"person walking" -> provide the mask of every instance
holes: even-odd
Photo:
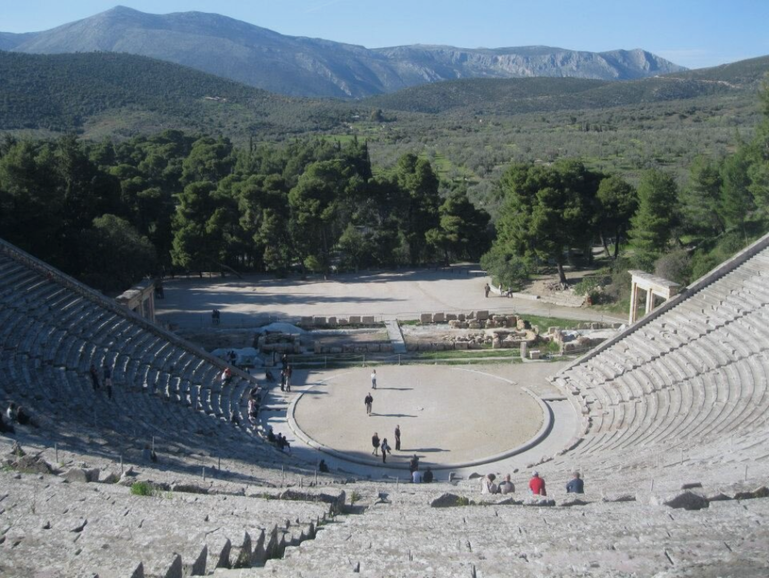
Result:
[[[371,379],[371,388],[375,390],[377,389],[377,380],[376,369],[373,369],[370,377]]]
[[[285,391],[290,392],[291,390],[291,379],[293,371],[291,365],[288,365],[285,370]]]
[[[109,363],[105,360],[103,363],[103,369],[102,367],[103,375],[103,382],[105,386],[109,399],[112,399],[112,369]]]
[[[373,451],[372,454],[376,456],[377,454],[378,456],[378,452],[380,445],[380,439],[378,435],[379,434],[375,432],[372,438],[371,442],[373,447]]]
[[[399,425],[396,425],[395,432],[394,431],[395,437],[395,447],[396,451],[400,451],[401,449],[401,431]]]
[[[386,463],[386,459],[387,453],[391,451],[391,449],[389,445],[388,446],[387,438],[384,438],[381,444],[383,463]]]
[[[373,398],[371,394],[369,392],[366,397],[364,399],[367,415],[371,416],[372,410]]]

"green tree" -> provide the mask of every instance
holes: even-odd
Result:
[[[749,213],[756,208],[750,189],[751,181],[748,173],[751,161],[747,147],[743,146],[724,160],[721,171],[722,184],[721,189],[721,209],[727,224],[731,226],[742,226]]]
[[[636,190],[622,178],[616,175],[611,175],[601,180],[596,194],[597,208],[595,218],[597,231],[607,256],[617,259],[620,245],[630,225],[630,221],[638,208],[638,198]],[[614,238],[614,251],[612,256],[608,246],[608,238]]]
[[[602,175],[586,169],[580,161],[562,160],[549,167],[526,164],[513,164],[500,179],[500,186],[504,199],[497,225],[498,236],[495,243],[499,255],[515,255],[527,259],[552,260],[556,264],[561,282],[566,283],[564,265],[572,248],[587,248],[593,235],[591,224],[594,220],[595,197]]]
[[[683,223],[687,230],[695,233],[718,234],[725,232],[726,225],[721,208],[722,202],[721,195],[722,181],[720,167],[717,163],[704,156],[698,156],[690,167],[690,174],[689,185],[682,191],[681,198]]]
[[[410,262],[415,265],[421,262],[426,256],[427,241],[426,234],[429,230],[437,228],[439,224],[439,217],[438,210],[440,203],[440,198],[438,190],[439,182],[428,160],[418,158],[415,154],[406,154],[399,158],[395,171],[396,180],[399,187],[404,193],[405,206],[404,215],[404,236],[408,246]]]
[[[656,169],[650,169],[643,174],[638,186],[639,208],[632,220],[632,228],[630,235],[640,258],[644,260],[653,259],[665,251],[673,234],[674,228],[677,224],[678,204],[676,183],[672,176]]]
[[[427,232],[426,237],[429,243],[442,252],[447,265],[454,259],[464,259],[476,261],[488,250],[490,242],[487,230],[490,218],[485,210],[476,208],[467,196],[466,190],[459,190],[451,193],[439,208],[439,227]]]

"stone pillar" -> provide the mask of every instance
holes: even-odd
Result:
[[[526,342],[522,342],[520,345],[520,351],[521,359],[525,359],[527,355],[527,351],[528,347]]]
[[[654,306],[654,294],[651,289],[647,289],[646,294],[645,310],[645,314],[649,314],[653,310]]]

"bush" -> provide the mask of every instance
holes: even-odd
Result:
[[[155,493],[155,489],[150,483],[146,482],[135,482],[131,487],[131,492],[133,495],[144,496],[153,496]]]
[[[687,285],[691,279],[692,271],[692,260],[688,251],[681,249],[672,252],[662,256],[656,261],[654,271],[655,275],[682,285]]]

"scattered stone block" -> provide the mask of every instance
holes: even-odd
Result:
[[[109,472],[104,476],[99,479],[100,483],[107,484],[113,484],[118,482],[119,480],[119,476],[115,473],[113,472]]]
[[[477,311],[474,313],[476,320],[477,318],[480,322],[481,321],[489,319],[489,312],[486,310],[479,310],[481,311]]]
[[[725,494],[721,492],[708,496],[705,497],[709,501],[707,502],[725,501],[731,500],[732,498]]]
[[[457,320],[462,321],[466,321],[466,315],[462,313],[461,313],[457,315]]]
[[[535,360],[541,359],[540,358],[541,353],[540,350],[530,350],[529,355],[530,359]]]
[[[89,483],[88,473],[84,469],[80,468],[72,468],[62,475],[69,482]]]
[[[366,325],[375,325],[375,317],[373,316],[363,316],[361,319],[361,324]]]
[[[313,318],[311,317],[301,317],[300,324],[301,325],[305,326],[309,326],[313,325]]]
[[[350,316],[349,321],[350,325],[360,325],[361,323],[361,317],[359,316]]]
[[[697,510],[709,507],[707,499],[703,496],[690,491],[686,491],[677,495],[670,497],[663,502],[664,505],[674,509]],[[651,500],[655,500],[653,496]]]
[[[447,322],[450,322],[454,320],[457,320],[457,315],[452,313],[446,313],[445,318]]]
[[[471,329],[480,329],[481,327],[480,322],[476,320],[471,320],[473,321],[468,322],[468,328]]]
[[[527,506],[542,507],[551,507],[556,505],[555,500],[547,498],[542,498],[532,497],[524,501],[523,505]]]
[[[560,506],[565,507],[582,506],[587,505],[590,503],[579,498],[570,498],[563,502],[561,502]]]
[[[736,493],[734,497],[735,500],[740,500],[760,498],[764,498],[769,497],[769,490],[766,486],[762,486],[752,491],[740,492]]]
[[[332,326],[336,326],[337,324],[337,318],[332,316],[333,317],[328,317],[327,322],[328,325]]]
[[[441,323],[445,322],[445,314],[443,313],[437,313],[433,314],[432,319],[433,323]]]
[[[454,348],[458,350],[468,350],[468,343],[466,342],[459,341],[454,343]]]
[[[602,502],[611,503],[628,502],[632,502],[636,501],[636,497],[634,495],[626,494],[615,495],[605,496],[602,498]]]
[[[340,326],[345,326],[349,325],[349,320],[346,318],[338,318],[337,321],[337,325]]]
[[[171,485],[171,492],[179,492],[197,494],[207,494],[209,489],[192,484],[185,484],[181,483],[177,484]]]
[[[682,484],[680,489],[683,490],[687,490],[701,488],[703,487],[701,483],[699,482],[694,482],[690,483],[686,483]]]
[[[529,322],[523,319],[519,318],[516,323],[516,326],[518,330],[523,330],[532,328]]]
[[[522,505],[524,501],[518,501],[511,497],[508,498],[505,498],[500,500],[496,502],[495,501],[496,505]]]
[[[431,501],[430,506],[434,508],[438,508],[455,507],[469,505],[470,501],[468,499],[458,495],[449,493],[445,493]]]
[[[420,315],[420,323],[425,324],[426,324],[432,323],[432,314],[426,313],[424,313]]]
[[[313,324],[316,326],[324,326],[328,323],[326,317],[322,317],[318,316],[313,318]]]
[[[9,460],[10,465],[15,469],[26,473],[47,474],[53,474],[53,468],[44,460],[42,458],[28,455],[23,455],[17,459]]]

